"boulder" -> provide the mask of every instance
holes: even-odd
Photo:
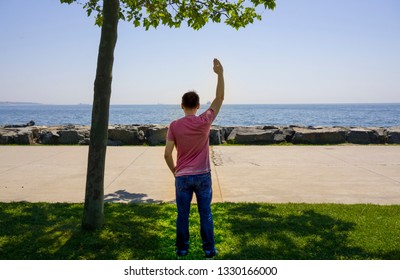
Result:
[[[274,135],[279,130],[275,129],[268,129],[266,130],[255,127],[237,127],[232,130],[227,140],[228,142],[238,144],[248,144],[252,145],[265,144],[270,144],[274,142]]]
[[[90,143],[90,138],[85,138],[82,140],[80,140],[78,144],[81,145],[89,145]]]
[[[17,132],[16,131],[2,128],[0,128],[0,144],[15,144],[15,140],[14,140],[17,134]]]
[[[148,129],[152,127],[154,127],[154,125],[134,125],[137,126],[138,130],[138,131],[142,131],[144,136],[145,136]],[[144,137],[143,139],[145,139]]]
[[[210,145],[219,145],[223,143],[223,135],[222,137],[223,132],[221,128],[219,127],[211,127],[210,131],[209,140]]]
[[[34,142],[32,130],[28,129],[22,129],[18,131],[16,136],[14,139],[15,143],[18,144],[27,145],[34,144]]]
[[[14,129],[1,128],[0,131],[0,144],[16,144],[29,145],[34,143],[33,134],[31,129],[29,128],[12,128]]]
[[[281,143],[286,142],[286,138],[285,135],[284,135],[278,131],[274,136],[274,142],[277,143]]]
[[[38,142],[39,138],[40,138],[40,134],[42,130],[42,128],[40,127],[32,127],[31,129],[33,136],[34,141],[37,142]]]
[[[266,125],[259,128],[262,128],[263,130],[278,129],[279,129],[279,127],[272,125]]]
[[[88,138],[90,139],[90,126],[82,126],[77,129],[79,134],[83,136],[85,139]]]
[[[77,132],[79,131],[76,130],[62,130],[57,132],[59,135],[59,144],[79,144],[80,141],[84,139],[84,136]]]
[[[229,136],[235,127],[221,127],[221,138],[223,143],[226,142]]]
[[[118,140],[116,140],[108,139],[107,146],[123,146],[124,144],[122,141]]]
[[[398,127],[392,127],[386,130],[387,143],[392,144],[400,144],[400,126],[396,126]]]
[[[3,127],[8,128],[22,128],[32,126],[36,125],[34,124],[36,123],[32,120],[27,123],[25,124],[20,125],[22,124],[12,125],[6,125]]]
[[[60,135],[56,133],[56,132],[52,130],[50,131],[45,130],[41,132],[39,136],[39,143],[43,144],[54,145],[58,144],[59,142]]]
[[[274,136],[274,142],[277,143],[287,142],[291,142],[295,132],[292,128],[288,127],[282,127],[284,128],[279,128],[279,129]]]
[[[147,143],[151,146],[160,145],[162,145],[166,143],[166,140],[168,128],[167,126],[158,125],[154,125],[156,126],[149,127],[146,132],[145,134]]]
[[[109,145],[119,145],[123,144],[128,145],[141,145],[143,144],[145,139],[144,134],[142,130],[138,130],[138,126],[120,126],[116,127],[113,127],[109,128],[108,133],[109,143]]]
[[[295,144],[338,144],[346,142],[346,134],[347,130],[345,128],[337,127],[326,127],[322,128],[308,127],[307,128],[303,127],[291,127],[292,130],[293,128],[294,134],[291,141]]]
[[[378,142],[379,144],[383,144],[386,143],[387,139],[387,132],[386,134],[387,129],[382,127],[368,127],[368,129],[372,130],[374,132],[378,135]]]
[[[373,130],[366,128],[361,127],[357,127],[355,128],[350,128],[350,129],[347,135],[347,142],[355,144],[378,144],[379,142],[379,136],[377,132]]]

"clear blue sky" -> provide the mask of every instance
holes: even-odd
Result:
[[[307,103],[400,102],[400,0],[373,1],[369,0],[278,0],[275,11],[264,11],[263,20],[238,31],[221,24],[209,24],[198,32],[184,27],[176,30],[162,27],[148,31],[120,21],[113,76],[112,104],[177,104],[185,91],[195,89],[203,101],[212,100],[215,93],[216,76],[212,71],[212,59],[216,57],[220,59],[225,69],[226,91],[226,103],[256,104],[297,103]],[[94,80],[100,31],[92,18],[88,18],[80,5],[61,5],[58,0],[20,0],[16,1],[0,0],[0,97],[0,101],[23,101],[56,104],[92,103]]]

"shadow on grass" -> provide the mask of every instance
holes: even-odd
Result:
[[[173,248],[175,233],[174,224],[160,223],[160,221],[168,220],[170,215],[174,215],[174,208],[166,206],[162,208],[144,204],[127,204],[105,203],[105,225],[102,229],[95,231],[87,231],[81,230],[81,219],[83,208],[83,204],[13,203],[11,204],[1,204],[0,224],[4,227],[0,231],[0,259],[112,259],[170,259],[174,257]]]
[[[277,207],[257,204],[228,204],[230,216],[221,217],[228,226],[223,230],[232,232],[231,240],[224,240],[225,243],[239,244],[236,246],[224,246],[223,259],[284,259],[296,260],[303,259],[326,259],[330,260],[343,259],[395,259],[400,257],[400,249],[384,253],[372,253],[352,244],[355,241],[349,240],[349,234],[356,229],[358,224],[334,218],[332,216],[319,213],[311,209],[307,209],[307,205],[281,205],[287,210],[279,208],[279,212],[275,211]],[[217,217],[219,211],[217,206],[215,213]]]
[[[400,206],[385,207],[369,205],[356,205],[352,206],[336,205],[288,204],[234,203],[218,203],[213,205],[216,245],[220,252],[217,259],[332,259],[400,259],[400,250],[399,241],[400,225],[398,218],[400,211]],[[81,230],[81,218],[83,211],[83,204],[75,204],[25,203],[0,203],[0,259],[122,259],[177,259],[174,252],[176,207],[172,204],[128,203],[105,203],[105,225],[102,229],[90,232]],[[187,259],[203,259],[201,242],[199,218],[196,205],[192,205],[190,220],[191,248]],[[127,194],[127,202],[132,198],[143,198],[142,194]]]

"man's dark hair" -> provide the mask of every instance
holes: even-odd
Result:
[[[198,94],[197,93],[193,91],[188,91],[190,92],[186,92],[182,97],[182,103],[185,108],[192,109],[196,108],[200,103],[200,99]]]

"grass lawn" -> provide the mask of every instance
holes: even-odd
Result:
[[[216,203],[212,205],[214,217],[216,245],[219,251],[218,259],[331,259],[400,259],[400,206],[317,204],[275,204],[253,203]],[[0,259],[159,259],[178,259],[174,253],[176,208],[175,204],[129,204],[105,203],[106,225],[100,230],[92,232],[81,231],[80,224],[84,204],[22,203],[0,203]],[[191,248],[188,256],[182,259],[203,259],[199,229],[199,219],[195,205],[193,205],[190,223],[191,241]]]

